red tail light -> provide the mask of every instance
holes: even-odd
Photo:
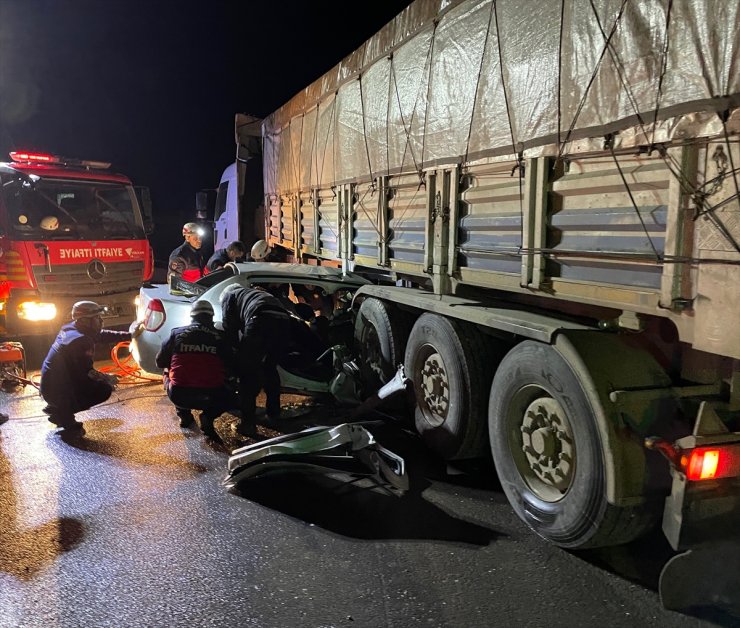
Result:
[[[697,448],[683,454],[680,461],[688,479],[692,481],[718,479],[740,476],[740,444],[734,445],[706,447]]]
[[[166,319],[166,315],[164,307],[162,303],[159,299],[153,299],[148,303],[144,317],[144,328],[148,331],[154,332],[161,328]]]

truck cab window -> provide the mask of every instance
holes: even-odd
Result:
[[[48,179],[39,179],[32,183],[23,179],[17,179],[10,182],[2,188],[3,201],[8,213],[8,226],[20,239],[56,239],[93,238],[102,240],[134,236],[144,238],[143,225],[136,204],[133,189],[129,186],[114,183],[67,181]]]
[[[219,186],[216,199],[214,221],[217,221],[220,217],[226,210],[226,205],[228,190],[228,181],[223,181]]]

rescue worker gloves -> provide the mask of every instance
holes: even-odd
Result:
[[[118,377],[114,375],[101,372],[95,369],[91,369],[88,373],[88,377],[93,380],[106,384],[113,390],[117,387],[118,381]]]
[[[268,243],[264,240],[259,240],[252,245],[250,256],[256,261],[262,260],[266,257],[269,252],[269,247]]]
[[[144,329],[144,325],[143,321],[135,321],[130,324],[129,331],[133,340],[137,338],[143,333]]]
[[[79,301],[74,304],[72,308],[71,315],[72,319],[75,321],[79,320],[83,318],[88,318],[100,316],[105,310],[106,308],[92,301]]]
[[[204,300],[200,300],[195,302],[191,308],[190,317],[194,318],[201,315],[205,315],[213,319],[214,314],[214,310],[210,302]]]

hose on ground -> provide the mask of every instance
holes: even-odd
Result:
[[[135,384],[145,382],[162,381],[161,376],[146,374],[142,371],[129,349],[130,341],[124,341],[115,345],[111,350],[111,360],[114,362],[112,366],[100,367],[100,371],[117,377],[120,385]],[[122,357],[118,354],[123,348],[128,354]]]

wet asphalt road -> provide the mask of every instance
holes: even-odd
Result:
[[[68,438],[55,431],[40,411],[43,403],[31,388],[15,394],[0,393],[0,408],[12,418],[0,428],[0,627],[143,626],[461,626],[689,626],[740,625],[740,619],[714,609],[698,618],[663,610],[656,592],[658,572],[669,551],[659,534],[625,548],[577,554],[553,548],[531,534],[513,515],[487,462],[476,463],[475,475],[455,473],[426,454],[415,438],[394,424],[372,429],[380,443],[406,458],[413,488],[403,499],[330,477],[288,474],[252,480],[231,493],[222,486],[229,450],[244,443],[232,431],[234,418],[227,415],[215,423],[227,442],[224,448],[207,443],[199,431],[181,430],[159,384],[120,387],[110,402],[78,416],[87,426],[84,438]],[[281,430],[294,431],[313,424],[342,422],[331,408],[321,408],[285,422]]]

